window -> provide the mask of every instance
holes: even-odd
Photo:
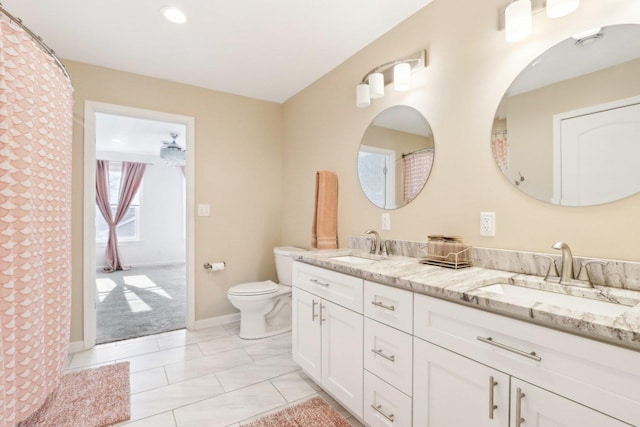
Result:
[[[140,195],[142,191],[142,184],[134,197],[129,208],[121,221],[117,227],[118,242],[135,241],[140,241]],[[117,209],[122,171],[122,163],[110,162],[109,167],[109,199],[111,203],[111,207],[112,215],[114,215]],[[109,229],[107,222],[104,219],[99,209],[96,209],[96,216],[95,220],[96,232],[96,241],[102,243],[106,243],[108,239]]]

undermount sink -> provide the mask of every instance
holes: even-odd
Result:
[[[377,261],[379,260],[361,257],[353,255],[346,255],[344,256],[339,256],[329,258],[332,260],[338,261],[355,264],[363,264],[372,263]]]
[[[478,288],[481,290],[509,297],[515,297],[533,302],[548,304],[579,311],[615,317],[620,315],[631,308],[628,306],[616,303],[592,299],[583,297],[552,292],[546,290],[536,289],[505,283],[497,283]]]

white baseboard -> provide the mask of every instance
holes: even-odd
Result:
[[[84,341],[75,341],[69,343],[68,352],[69,353],[76,353],[85,350]]]
[[[240,320],[240,312],[235,313],[198,320],[195,321],[195,330],[198,330],[218,326],[229,323],[235,322]]]

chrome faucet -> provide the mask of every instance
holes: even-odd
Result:
[[[370,253],[373,254],[381,253],[380,240],[380,238],[379,233],[372,229],[367,229],[366,231],[365,229],[365,234],[372,234],[374,235],[374,239],[371,246]]]
[[[562,250],[562,263],[560,271],[560,275],[557,280],[560,284],[564,285],[579,286],[592,288],[594,287],[589,276],[588,266],[591,264],[600,264],[604,266],[608,264],[606,261],[592,260],[583,261],[577,277],[574,275],[573,262],[573,257],[569,246],[563,242],[557,242],[552,247],[553,249]],[[549,280],[546,277],[545,280]]]
[[[557,242],[551,247],[557,250],[561,250],[562,256],[562,261],[560,273],[560,278],[559,283],[567,285],[571,283],[574,279],[573,264],[573,258],[572,253],[569,247],[566,243],[562,242]]]

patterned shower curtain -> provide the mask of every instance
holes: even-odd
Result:
[[[38,409],[47,397],[58,385],[66,359],[69,339],[71,294],[71,167],[72,87],[52,58],[38,47],[22,29],[0,17],[0,427],[12,427]]]
[[[414,152],[409,154],[403,155],[402,159],[403,189],[403,202],[407,203],[414,199],[421,191],[430,173],[434,158],[434,153],[432,149],[426,149]]]

